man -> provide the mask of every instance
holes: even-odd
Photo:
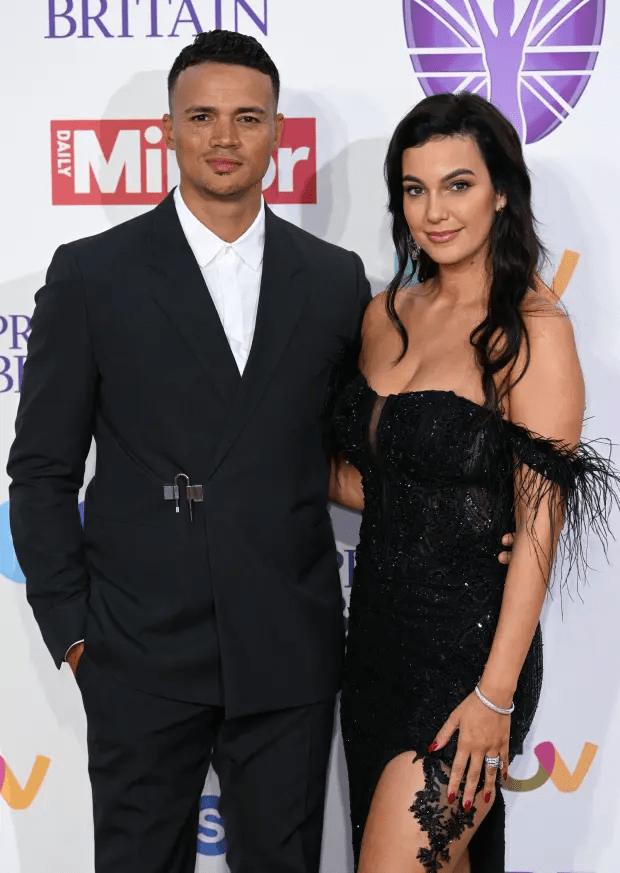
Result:
[[[169,76],[170,114],[164,116],[165,139],[179,161],[181,186],[152,211],[101,234],[59,247],[37,297],[14,442],[9,459],[12,532],[35,616],[56,664],[68,660],[82,693],[88,724],[89,770],[93,789],[96,873],[189,873],[194,870],[199,800],[209,764],[214,763],[220,782],[232,873],[299,873],[318,870],[326,773],[343,645],[341,601],[334,540],[326,504],[329,470],[320,417],[331,371],[346,345],[355,340],[370,292],[359,257],[315,238],[275,216],[263,203],[261,184],[284,122],[277,110],[279,79],[275,65],[254,38],[217,30],[201,35],[177,57]],[[92,437],[97,445],[96,473],[87,490],[83,533],[76,502]]]

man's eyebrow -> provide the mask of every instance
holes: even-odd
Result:
[[[460,168],[451,172],[442,178],[441,182],[446,182],[460,175],[469,175],[474,176],[476,175],[473,170],[465,168]],[[412,175],[405,175],[403,178],[403,182],[410,182],[423,184],[419,178]]]
[[[252,114],[267,115],[267,111],[259,106],[253,106],[249,107],[242,107],[236,110],[236,114]]]
[[[218,110],[216,107],[204,106],[197,106],[199,105],[187,107],[184,111],[185,114],[217,114]],[[259,106],[251,106],[249,107],[240,107],[234,110],[234,114],[257,114],[263,116],[267,116],[267,111]]]

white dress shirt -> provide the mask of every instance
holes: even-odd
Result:
[[[265,213],[264,200],[254,222],[242,236],[232,243],[226,243],[199,221],[187,207],[177,186],[174,195],[174,201],[181,226],[198,264],[221,321],[230,346],[240,372],[242,374],[249,355],[254,333],[262,273],[265,233]],[[66,654],[76,645],[83,639],[72,644]]]
[[[254,222],[242,236],[232,243],[225,242],[198,220],[186,205],[177,186],[174,195],[174,201],[181,226],[198,264],[221,321],[226,336],[240,372],[242,374],[249,355],[254,333],[262,273],[265,233],[265,213],[264,200]]]

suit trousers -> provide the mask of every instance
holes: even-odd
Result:
[[[96,873],[193,873],[196,861],[200,800],[205,779],[211,762],[219,776],[221,792],[219,808],[226,834],[227,862],[232,873],[319,873],[326,777],[333,729],[334,700],[294,708],[228,719],[221,707],[182,702],[148,694],[123,684],[83,653],[75,675],[86,709],[89,768],[93,799]]]

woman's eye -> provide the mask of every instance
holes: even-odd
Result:
[[[405,192],[409,195],[413,197],[418,196],[423,192],[423,189],[418,186],[412,186],[405,189]]]
[[[466,190],[471,187],[469,183],[463,180],[453,182],[452,188],[457,191],[462,191]]]

